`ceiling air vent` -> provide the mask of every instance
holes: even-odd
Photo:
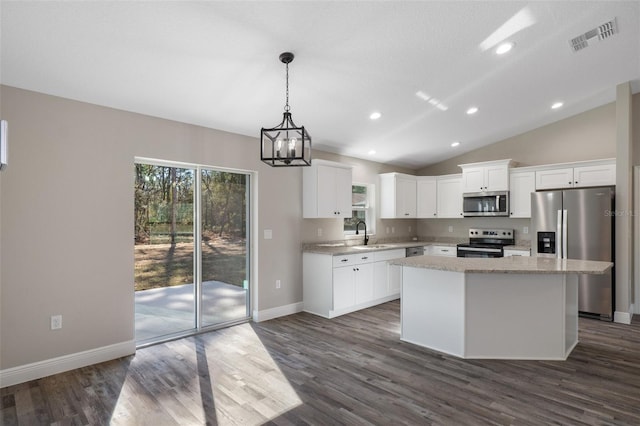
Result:
[[[577,52],[589,46],[589,42],[593,42],[596,40],[603,40],[612,36],[618,32],[616,17],[614,19],[603,24],[581,35],[570,40],[570,45],[574,52]]]

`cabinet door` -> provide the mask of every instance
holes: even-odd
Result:
[[[335,199],[336,211],[338,212],[337,216],[343,218],[348,218],[352,217],[352,174],[351,169],[335,168]]]
[[[395,294],[399,295],[401,286],[402,278],[402,267],[398,265],[388,265],[388,294],[391,295],[395,295]]]
[[[417,218],[433,218],[437,217],[437,181],[434,179],[419,179],[417,182]]]
[[[573,176],[574,178],[574,187],[580,187],[598,186],[609,185],[616,185],[616,167],[614,163],[609,165],[575,167]]]
[[[355,270],[356,266],[346,266],[333,269],[333,309],[336,310],[345,309],[355,305],[356,296],[354,278]]]
[[[388,281],[387,276],[388,271],[388,266],[386,261],[379,261],[374,263],[373,264],[374,271],[373,282],[373,295],[374,299],[381,298],[387,296]]]
[[[487,166],[485,169],[485,190],[490,191],[505,191],[509,190],[509,170],[507,166],[502,165],[500,166]]]
[[[416,218],[416,181],[412,179],[397,178],[396,183],[396,214],[398,218]]]
[[[464,169],[462,175],[462,184],[464,193],[471,193],[485,191],[485,167],[469,167]]]
[[[536,171],[536,190],[545,189],[551,189],[568,188],[573,187],[573,168],[564,168],[558,169]]]
[[[510,173],[510,217],[515,218],[527,218],[531,217],[531,192],[535,192],[535,172],[529,172]]]
[[[318,216],[327,218],[332,217],[337,217],[336,192],[335,194],[336,182],[336,168],[332,167],[319,165],[317,168],[317,192]]]
[[[438,218],[459,218],[463,217],[462,212],[462,182],[461,178],[457,177],[455,178],[448,178],[438,179],[437,184],[437,208]]]
[[[355,265],[356,270],[354,275],[355,279],[355,304],[365,303],[374,299],[374,266],[371,262],[367,264]]]

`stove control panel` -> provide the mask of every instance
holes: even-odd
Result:
[[[469,231],[469,237],[472,239],[488,238],[497,239],[514,239],[514,229],[486,229],[470,228]]]

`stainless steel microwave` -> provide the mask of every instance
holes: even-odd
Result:
[[[496,191],[493,192],[463,193],[463,215],[466,217],[489,216],[509,216],[509,191]]]

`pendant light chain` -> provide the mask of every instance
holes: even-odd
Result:
[[[290,110],[289,99],[289,63],[293,61],[295,55],[290,52],[282,52],[279,57],[280,62],[284,63],[286,67],[286,91],[284,111],[281,123],[272,128],[262,128],[260,133],[261,145],[261,160],[265,163],[272,167],[284,167],[311,166],[311,137],[304,126],[298,126],[293,122]]]
[[[288,83],[289,75],[289,65],[290,64],[286,63],[286,104],[284,110],[285,112],[289,112],[290,111],[289,100],[289,81]]]

